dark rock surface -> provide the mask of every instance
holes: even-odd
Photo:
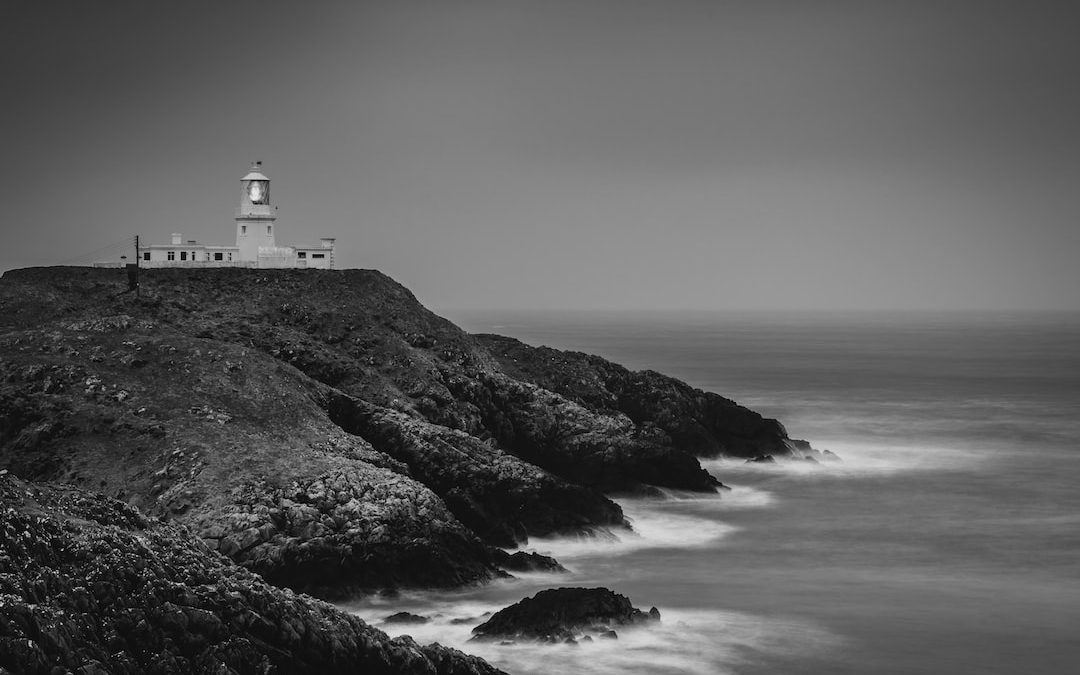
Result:
[[[213,547],[277,584],[330,597],[363,590],[402,586],[456,586],[492,578],[497,572],[488,549],[429,488],[409,476],[408,467],[375,450],[365,439],[342,431],[325,413],[325,387],[269,356],[244,347],[177,334],[165,326],[143,326],[129,318],[113,317],[97,323],[66,322],[58,329],[0,331],[0,464],[27,479],[68,482],[104,492],[155,515],[188,524]]]
[[[519,572],[566,572],[567,570],[554,558],[533,552],[516,551],[512,555],[497,548],[495,560],[500,567],[507,570]]]
[[[412,613],[402,611],[386,617],[383,621],[387,624],[423,624],[427,623],[431,620],[426,617]]]
[[[410,473],[440,495],[457,518],[487,541],[500,546],[514,546],[528,537],[577,532],[598,525],[624,526],[621,507],[593,490],[571,483],[501,450],[497,446],[460,431],[438,426],[343,395],[336,395],[330,403],[330,416],[341,428],[370,440],[374,447],[408,466]]]
[[[0,671],[31,674],[43,673],[404,673],[480,675],[500,672],[481,660],[437,645],[421,646],[408,637],[392,639],[358,619],[317,600],[274,587],[215,552],[182,526],[151,521],[134,509],[112,499],[71,488],[38,486],[0,475]]]
[[[660,612],[653,607],[648,613],[634,607],[628,598],[604,588],[560,588],[545,590],[495,613],[489,620],[473,629],[474,640],[533,640],[547,642],[562,642],[575,639],[584,634],[604,638],[617,636],[611,626],[631,626],[660,620]]]
[[[786,430],[777,420],[765,417],[717,394],[696,389],[678,380],[653,371],[632,371],[597,356],[528,345],[512,338],[487,334],[472,336],[495,357],[506,374],[560,394],[593,410],[625,414],[639,429],[655,429],[667,435],[676,449],[694,456],[712,457],[719,456],[751,457],[764,454],[800,454],[813,451],[805,441],[789,439]]]

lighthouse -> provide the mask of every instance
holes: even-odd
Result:
[[[334,269],[335,238],[320,238],[318,245],[302,246],[278,246],[276,242],[277,207],[272,204],[270,196],[270,179],[263,171],[262,162],[256,160],[241,180],[240,203],[235,212],[236,246],[203,244],[193,240],[184,240],[182,234],[173,232],[171,244],[154,244],[139,248],[139,261],[142,267],[150,268],[169,267],[200,268],[205,267],[293,268]]]
[[[242,179],[241,201],[236,213],[236,246],[239,251],[239,260],[257,260],[261,257],[277,258],[275,240],[276,208],[270,202],[270,179],[262,173],[262,161],[255,161],[248,173]]]

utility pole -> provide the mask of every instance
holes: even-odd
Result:
[[[134,235],[135,261],[134,265],[128,265],[129,279],[129,290],[135,290],[137,297],[140,297],[139,280],[140,259],[139,246],[139,235]]]

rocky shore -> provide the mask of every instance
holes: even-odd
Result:
[[[557,569],[558,561],[504,553],[530,537],[627,528],[620,508],[605,495],[622,492],[646,493],[655,486],[713,492],[719,483],[700,466],[698,456],[815,455],[807,443],[790,439],[782,426],[724,398],[653,372],[633,372],[598,357],[526,345],[510,338],[466,333],[423,307],[409,291],[379,272],[364,270],[155,270],[143,272],[140,295],[124,293],[125,281],[115,269],[37,268],[7,272],[0,281],[0,467],[28,483],[24,489],[54,496],[73,486],[118,500],[155,521],[133,527],[135,542],[157,533],[189,532],[187,548],[248,580],[329,598],[404,588],[456,587],[505,576],[508,569]],[[49,512],[57,524],[83,518],[54,505]],[[99,547],[129,545],[101,531]],[[23,556],[49,555],[45,543]],[[173,555],[159,546],[146,556]]]
[[[35,674],[65,672],[93,675],[129,673],[407,673],[476,675],[501,673],[478,658],[436,645],[422,646],[407,637],[394,638],[323,602],[274,586],[215,552],[184,526],[151,521],[124,503],[69,487],[35,486],[5,475],[0,478],[0,672]]]

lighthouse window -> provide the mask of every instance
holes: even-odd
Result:
[[[270,235],[272,226],[268,225],[266,229],[267,236],[268,235]]]
[[[171,261],[175,260],[175,251],[168,251],[167,254],[167,258],[170,262]]]
[[[182,251],[181,253],[180,251],[180,260],[182,261],[186,261],[187,259],[187,253],[186,251]]]
[[[214,260],[217,261],[222,261],[223,259],[223,253],[219,252],[215,252],[214,255]]]
[[[247,230],[247,229],[246,225],[241,225],[241,234],[246,234]]]

